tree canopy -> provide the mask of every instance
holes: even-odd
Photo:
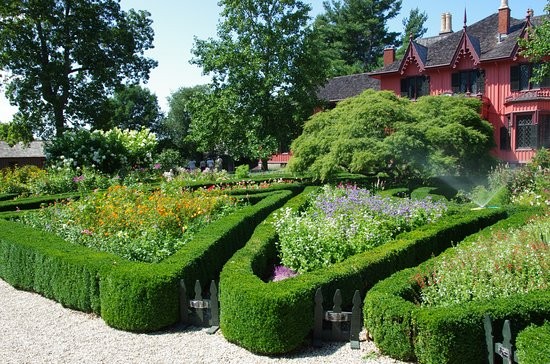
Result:
[[[430,176],[445,174],[457,175],[476,172],[488,167],[492,159],[489,152],[493,146],[493,134],[491,124],[480,117],[480,101],[474,98],[439,96],[428,96],[420,98],[415,102],[397,96],[392,92],[367,90],[359,96],[345,100],[337,105],[335,109],[316,114],[305,125],[303,134],[292,143],[293,156],[288,167],[295,172],[309,172],[321,179],[325,179],[336,173],[344,171],[368,174],[383,173],[399,177],[404,177],[413,175]]]
[[[534,81],[539,83],[546,77],[550,77],[550,62],[548,62],[548,58],[550,55],[550,0],[545,7],[546,15],[543,19],[542,23],[532,28],[527,39],[525,40],[520,40],[520,44],[522,48],[521,55],[528,58],[534,62],[541,62],[541,66],[536,69],[535,68]]]
[[[404,27],[404,31],[401,37],[401,46],[397,52],[397,57],[401,58],[406,51],[409,44],[409,39],[416,39],[421,38],[427,32],[427,28],[425,28],[425,23],[428,19],[428,15],[424,12],[421,12],[418,7],[410,10],[409,16],[403,19],[402,23]]]
[[[19,111],[25,121],[33,125],[36,133],[61,135],[65,128],[93,122],[96,112],[102,106],[106,96],[122,83],[135,83],[148,79],[149,72],[156,62],[144,56],[144,51],[152,47],[153,32],[149,13],[144,11],[122,11],[117,0],[3,0],[0,6],[0,69],[8,73],[9,79],[6,85],[6,94],[11,103],[19,107]]]
[[[190,127],[190,139],[197,143],[199,150],[206,152],[210,151],[227,152],[235,157],[265,158],[287,144],[301,132],[302,123],[312,112],[317,102],[316,91],[326,80],[325,71],[327,67],[321,54],[321,46],[308,24],[310,7],[299,0],[248,0],[244,1],[222,0],[218,3],[223,7],[217,33],[218,39],[196,40],[193,51],[195,57],[192,62],[203,68],[203,72],[212,76],[212,93],[205,95],[193,112],[193,117]]]
[[[333,0],[324,2],[325,13],[320,14],[315,21],[314,27],[325,44],[327,56],[331,59],[330,76],[336,76],[363,72],[375,69],[379,66],[384,47],[390,45],[397,46],[399,33],[387,31],[387,21],[397,16],[401,8],[401,0]]]

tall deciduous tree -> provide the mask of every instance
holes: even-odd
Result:
[[[191,125],[191,137],[203,151],[213,151],[228,152],[236,157],[266,158],[280,147],[286,145],[301,132],[302,123],[313,110],[316,103],[316,90],[326,79],[325,73],[326,65],[320,51],[321,46],[308,25],[310,7],[299,0],[222,0],[218,3],[224,8],[221,13],[222,19],[218,27],[218,39],[195,40],[193,63],[203,67],[204,73],[211,75],[213,92],[198,103],[208,106],[196,108]]]
[[[535,82],[540,82],[545,78],[550,76],[550,63],[548,59],[550,55],[550,0],[545,7],[546,15],[543,19],[542,23],[532,28],[527,40],[519,41],[522,48],[521,54],[534,62],[541,62],[541,66],[535,70],[534,79]]]
[[[315,22],[315,28],[325,43],[327,52],[331,60],[331,76],[336,76],[368,71],[377,68],[385,46],[392,45],[398,45],[398,39],[399,33],[388,31],[386,23],[397,15],[401,8],[401,0],[333,0],[324,2],[325,13],[319,15]]]
[[[118,0],[3,0],[0,6],[0,69],[9,73],[10,78],[6,86],[6,93],[11,103],[17,105],[22,116],[43,133],[50,132],[60,136],[67,126],[93,122],[95,114],[104,102],[106,96],[125,81],[136,82],[148,79],[149,72],[156,62],[143,56],[144,51],[152,47],[153,35],[149,13],[142,11],[122,11]]]
[[[427,32],[427,28],[425,28],[425,23],[428,19],[428,15],[424,12],[421,12],[418,7],[410,10],[409,16],[403,19],[404,32],[401,37],[401,46],[397,52],[397,56],[399,57],[403,56],[408,46],[410,38],[415,39],[420,38]]]

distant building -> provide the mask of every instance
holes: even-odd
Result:
[[[44,143],[43,141],[34,141],[27,145],[22,143],[18,143],[11,148],[6,142],[0,141],[0,169],[28,165],[35,165],[42,168],[45,164]]]
[[[330,79],[327,83],[318,93],[318,98],[329,103],[328,108],[333,108],[336,104],[338,102],[343,100],[360,94],[367,89],[380,90],[380,80],[372,77],[365,73],[357,74],[345,76],[341,76]]]
[[[368,75],[380,81],[380,89],[385,90],[393,90],[396,94],[413,99],[426,95],[453,95],[460,94],[480,98],[483,102],[482,116],[493,125],[495,145],[494,155],[504,161],[512,163],[525,163],[532,158],[538,148],[550,148],[550,77],[539,84],[534,84],[530,80],[533,69],[538,66],[521,56],[518,44],[519,39],[526,37],[528,28],[541,23],[543,16],[534,17],[533,11],[529,9],[524,19],[511,19],[511,11],[508,5],[508,0],[500,0],[500,7],[497,12],[471,25],[466,25],[466,13],[464,17],[464,25],[460,31],[452,32],[452,15],[448,13],[442,14],[441,31],[438,36],[410,41],[403,59],[395,59],[395,49],[387,48],[384,52],[384,67]]]

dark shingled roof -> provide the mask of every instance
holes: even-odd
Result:
[[[416,43],[427,47],[426,68],[451,65],[453,58],[462,38],[463,32],[466,31],[468,37],[476,49],[474,50],[478,53],[481,62],[486,61],[511,57],[516,49],[517,45],[517,41],[526,25],[527,20],[510,19],[510,28],[508,36],[500,37],[498,34],[498,12],[485,18],[465,28],[455,32],[434,37],[426,38],[415,40]],[[397,61],[369,74],[372,75],[399,72],[402,60]],[[531,22],[536,25],[542,21],[543,16],[539,16],[531,18]]]
[[[380,90],[380,81],[369,76],[365,73],[336,77],[329,80],[325,86],[319,90],[318,95],[319,99],[331,102],[335,102],[343,100],[350,97],[357,96],[365,90],[368,89]]]
[[[0,159],[5,158],[41,158],[45,157],[44,150],[44,141],[34,141],[27,145],[19,143],[11,147],[5,141],[0,141]]]

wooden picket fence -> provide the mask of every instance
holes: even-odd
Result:
[[[207,298],[203,297],[203,291],[199,280],[196,281],[194,289],[195,293],[194,298],[190,299],[183,279],[181,279],[179,288],[180,304],[180,319],[183,324],[202,327],[209,327],[207,333],[214,334],[219,328],[219,317],[220,311],[218,291],[215,281],[212,281],[208,293],[206,294]]]
[[[362,302],[360,294],[356,289],[353,299],[353,306],[351,312],[342,311],[342,297],[339,289],[336,290],[333,299],[333,305],[332,310],[324,310],[323,305],[323,296],[320,288],[316,291],[315,300],[314,320],[313,341],[313,345],[317,347],[322,346],[322,341],[350,341],[351,349],[360,349],[359,336],[362,326],[361,313],[362,315]]]
[[[488,350],[488,360],[489,364],[494,364],[496,356],[502,357],[502,364],[509,364],[518,363],[517,354],[512,336],[512,330],[510,321],[506,319],[503,325],[502,332],[503,341],[495,343],[494,341],[492,321],[489,315],[485,315],[484,320],[484,324],[487,348]]]

